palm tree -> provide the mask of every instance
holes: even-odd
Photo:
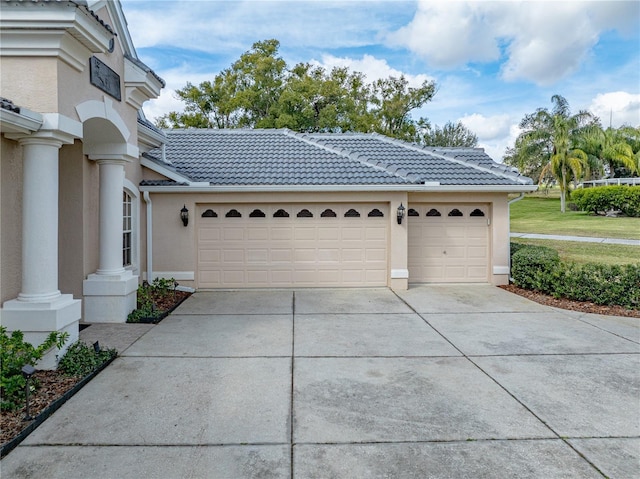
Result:
[[[540,152],[546,162],[541,171],[539,182],[541,184],[546,175],[551,175],[557,180],[561,194],[561,210],[564,214],[566,207],[566,196],[569,184],[572,179],[576,180],[580,178],[584,169],[588,166],[588,156],[584,151],[576,147],[576,141],[585,130],[596,123],[597,119],[590,113],[586,111],[580,111],[572,116],[567,100],[559,95],[554,95],[551,99],[554,105],[551,112],[544,108],[538,109],[533,115],[529,115],[524,118],[520,125],[523,130],[515,144],[520,147],[521,154],[526,154],[534,150]]]
[[[586,152],[595,157],[604,165],[608,165],[609,177],[615,177],[615,167],[622,167],[628,169],[633,173],[637,171],[637,161],[632,148],[626,139],[630,136],[638,135],[637,129],[629,127],[623,127],[619,129],[615,129],[611,127],[604,129],[598,125],[594,125],[585,132],[582,144],[582,149]]]

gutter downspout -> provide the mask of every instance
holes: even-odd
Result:
[[[510,210],[511,204],[516,202],[519,201],[524,198],[525,194],[524,192],[521,192],[519,196],[513,199],[508,201],[508,208],[509,230],[509,235],[511,234],[510,219]],[[509,259],[508,263],[509,269],[509,281],[511,282],[514,280],[511,276],[511,244],[510,235],[509,237]]]
[[[147,270],[147,282],[152,284],[153,278],[153,259],[152,240],[153,236],[152,213],[152,202],[148,191],[143,191],[143,198],[146,204],[146,254],[147,258],[146,262]]]

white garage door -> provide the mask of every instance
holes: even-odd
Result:
[[[408,257],[409,281],[418,283],[453,282],[488,282],[489,248],[489,205],[421,204],[411,204],[408,213]]]
[[[198,288],[322,286],[385,286],[387,282],[388,206],[381,204],[358,203],[346,204],[198,205]]]

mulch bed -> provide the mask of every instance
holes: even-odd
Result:
[[[583,302],[560,298],[558,299],[545,294],[520,288],[511,284],[510,285],[500,286],[501,288],[529,299],[541,304],[557,308],[587,313],[592,313],[611,316],[618,316],[640,318],[640,310],[633,310],[618,306],[611,306],[599,305],[589,302]]]
[[[48,406],[53,402],[75,386],[83,377],[67,376],[58,371],[36,371],[32,377],[31,382],[35,377],[41,386],[34,392],[30,393],[30,415],[34,418]],[[2,411],[0,414],[0,444],[4,444],[19,434],[22,430],[30,425],[33,421],[26,421],[22,419],[25,417],[26,411],[24,407],[14,411]]]

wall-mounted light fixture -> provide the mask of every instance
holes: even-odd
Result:
[[[180,212],[180,217],[182,221],[184,226],[186,227],[188,224],[189,217],[188,210],[186,207],[186,205],[184,205]]]
[[[399,225],[402,224],[402,219],[404,218],[405,214],[405,207],[401,204],[397,210],[397,221]]]

